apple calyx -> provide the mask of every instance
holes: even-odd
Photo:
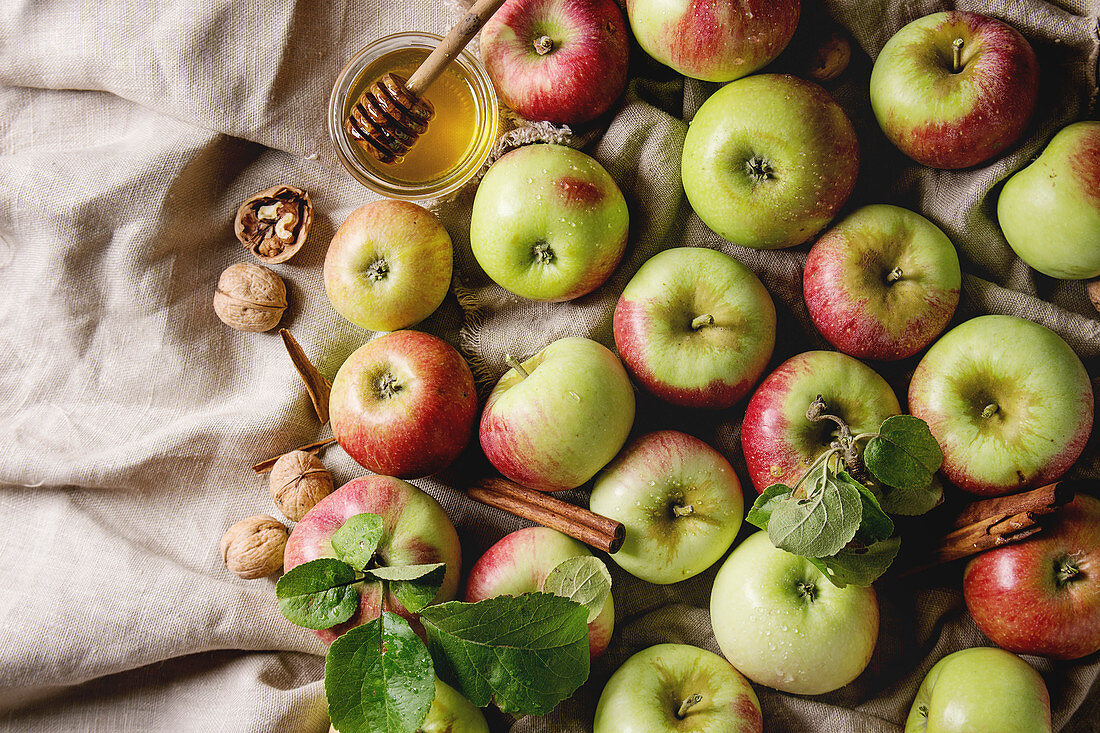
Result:
[[[364,273],[368,279],[376,282],[384,279],[389,274],[389,266],[384,258],[379,258],[370,264],[366,269]]]
[[[671,511],[675,518],[678,518],[690,516],[694,513],[694,508],[691,504],[685,505],[677,503],[671,506]]]
[[[506,364],[519,373],[521,379],[528,377],[530,374],[516,358],[509,353],[504,354],[504,360]]]
[[[807,409],[806,418],[813,422],[828,420],[834,422],[837,426],[838,437],[830,446],[838,450],[850,475],[861,483],[866,484],[872,481],[863,463],[855,444],[855,439],[848,424],[838,416],[824,412],[829,408],[820,393]]]
[[[704,327],[712,325],[715,319],[711,314],[704,314],[695,317],[691,322],[691,328],[693,331],[697,331]]]
[[[539,240],[534,245],[532,250],[535,260],[542,264],[549,264],[555,258],[555,254],[549,243],[544,240]]]
[[[765,159],[757,155],[754,155],[745,161],[745,171],[752,181],[754,185],[775,177],[774,172],[769,162]]]
[[[982,418],[987,419],[991,418],[999,412],[999,406],[994,403],[990,403],[985,406],[980,414]]]
[[[886,281],[888,284],[892,284],[898,281],[902,278],[904,273],[900,267],[894,267],[886,276]]]
[[[814,583],[800,580],[796,582],[795,586],[798,593],[805,601],[811,603],[815,601],[818,594],[818,591]]]
[[[554,41],[547,35],[543,34],[534,40],[533,45],[536,51],[540,56],[544,56],[554,50]]]
[[[397,395],[403,388],[396,376],[387,371],[378,378],[376,385],[376,392],[381,399],[390,399]]]
[[[962,62],[961,57],[964,44],[964,39],[960,38],[956,38],[953,42],[952,47],[953,47],[952,68],[953,73],[959,73],[962,69]]]
[[[686,718],[689,709],[702,701],[703,697],[700,693],[695,693],[682,701],[675,715],[677,719],[682,720]]]
[[[1055,572],[1054,577],[1057,588],[1063,589],[1071,584],[1085,579],[1085,576],[1074,559],[1067,556],[1058,559],[1055,563]]]

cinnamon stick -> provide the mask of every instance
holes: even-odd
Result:
[[[309,443],[293,450],[300,450],[315,454],[325,447],[336,442],[335,437]],[[252,469],[255,473],[260,474],[266,473],[271,471],[274,465],[283,454],[272,457],[253,465]]]
[[[305,386],[315,410],[322,424],[329,422],[329,400],[331,388],[331,384],[317,369],[308,358],[300,345],[287,329],[282,328],[279,332],[288,351],[289,355]]]
[[[625,528],[621,523],[556,498],[546,493],[524,487],[506,479],[498,478],[486,478],[477,482],[467,490],[468,497],[561,532],[591,546],[612,554],[621,549],[625,536]]]

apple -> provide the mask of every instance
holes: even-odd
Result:
[[[564,0],[509,0],[486,23],[481,32],[480,52],[485,68],[504,104],[525,118],[569,125],[587,122],[605,113],[622,94],[626,86],[629,50],[629,40],[622,12],[614,0],[591,0],[581,3]]]
[[[771,297],[759,279],[744,265],[720,251],[695,246],[665,250],[644,263],[623,291],[614,313],[614,338],[619,353],[631,374],[644,388],[661,399],[682,406],[716,409],[728,408],[745,396],[764,372],[775,345],[775,309]]]
[[[974,12],[950,11],[931,14],[910,22],[889,39],[875,61],[870,81],[870,99],[875,116],[887,137],[903,153],[919,163],[935,168],[952,169],[972,167],[995,157],[1015,143],[1026,128],[1035,107],[1039,83],[1039,65],[1031,45],[1017,30],[999,20]]]
[[[769,249],[793,246],[808,240],[832,219],[851,193],[858,173],[859,149],[852,123],[831,96],[819,85],[787,75],[763,74],[733,81],[715,92],[700,108],[687,131],[683,149],[681,178],[691,206],[707,226],[728,241],[748,247]]]
[[[332,237],[324,262],[324,280],[326,292],[334,308],[349,321],[363,328],[375,331],[391,331],[408,327],[424,319],[438,308],[448,291],[452,273],[452,241],[434,213],[407,201],[383,200],[361,206],[352,212]]]
[[[354,351],[341,366],[333,382],[330,397],[330,418],[334,436],[343,449],[362,466],[375,473],[406,478],[421,477],[435,473],[449,465],[465,448],[472,436],[477,415],[477,397],[472,373],[462,356],[446,341],[424,332],[401,330],[376,338]]]
[[[693,577],[714,564],[729,548],[735,539],[743,519],[744,501],[740,483],[732,467],[722,455],[698,438],[677,431],[666,430],[646,434],[634,440],[597,476],[590,498],[590,510],[623,523],[626,530],[624,545],[612,558],[623,569],[637,577],[652,583],[667,584]]]
[[[604,282],[621,259],[627,240],[628,216],[626,202],[618,186],[597,161],[577,150],[562,145],[536,144],[515,149],[499,159],[481,181],[473,202],[471,225],[471,248],[477,261],[491,279],[514,294],[536,301],[566,301],[590,292]]]
[[[364,513],[378,514],[383,520],[383,534],[375,554],[375,567],[446,562],[445,577],[433,603],[454,599],[458,586],[461,568],[461,552],[457,534],[449,518],[435,499],[409,483],[389,476],[368,476],[352,480],[316,504],[292,530],[284,551],[284,567],[288,571],[300,564],[319,558],[336,557],[330,538],[350,517]],[[330,643],[348,630],[378,617],[382,609],[381,583],[360,583],[360,609],[347,621],[334,627],[314,632],[326,643]],[[385,600],[385,609],[412,621],[412,616],[391,592]]]
[[[973,733],[980,731],[1003,733],[1039,733],[1052,731],[1048,690],[1041,676],[1023,660],[1003,650],[986,647],[959,650],[944,657],[931,668],[921,685],[906,722],[905,733]]]
[[[435,677],[435,697],[425,720],[418,729],[416,733],[489,733],[489,729],[482,712],[451,687]],[[330,726],[330,733],[336,733],[335,728]]]
[[[657,644],[634,654],[609,679],[600,697],[595,716],[594,733],[677,733],[683,731],[720,731],[724,733],[761,733],[763,726],[759,701],[749,682],[725,660],[712,652],[685,644]]]
[[[742,445],[750,477],[758,493],[778,482],[792,487],[818,456],[827,449],[835,438],[835,424],[830,421],[813,422],[806,418],[806,410],[818,395],[822,396],[830,413],[846,421],[854,434],[877,431],[885,419],[901,412],[896,396],[887,382],[869,367],[848,355],[825,351],[809,351],[790,358],[764,379],[747,404],[741,432]]]
[[[712,0],[704,3],[693,0],[627,0],[626,5],[631,27],[639,44],[651,57],[686,76],[707,81],[729,81],[743,77],[767,65],[783,51],[793,35],[799,19],[800,0]]]
[[[549,573],[563,561],[575,556],[590,556],[591,552],[581,543],[557,531],[543,527],[531,527],[511,532],[487,550],[471,569],[466,582],[466,602],[475,602],[503,595],[520,595],[525,593],[541,591]],[[599,614],[588,626],[590,654],[594,657],[601,655],[609,643],[614,627],[615,614],[613,598],[609,594]]]
[[[711,594],[710,611],[714,634],[724,656],[749,680],[792,694],[815,695],[833,691],[853,681],[868,666],[877,640],[879,620],[877,597],[873,588],[855,586],[837,587],[806,559],[775,547],[765,531],[752,534],[735,548],[716,575]]]
[[[1086,279],[1100,276],[1100,121],[1084,121],[1067,126],[1055,135],[1038,159],[1011,177],[1002,189],[997,205],[998,221],[1010,246],[1028,265],[1051,277],[1066,279]]]
[[[492,465],[506,477],[524,486],[545,491],[557,491],[575,488],[589,480],[615,456],[626,441],[633,423],[635,408],[634,393],[626,372],[618,358],[603,345],[589,339],[568,337],[553,342],[522,363],[517,363],[499,380],[486,401],[479,425],[480,444]]]
[[[1031,539],[983,552],[968,563],[964,574],[963,589],[967,607],[981,631],[1000,647],[1016,653],[1041,655],[1062,659],[1076,659],[1100,651],[1100,499],[1079,493],[1071,502],[1060,510],[1053,525]]]
[[[812,321],[825,338],[842,352],[859,358],[894,360],[910,357],[930,344],[945,329],[958,304],[962,272],[954,245],[939,228],[919,214],[894,206],[880,204],[860,207],[820,237],[812,247],[806,261],[803,278],[805,303]]]
[[[1089,376],[1077,355],[1057,334],[1034,322],[1012,316],[988,315],[970,319],[945,334],[930,348],[916,368],[909,389],[910,413],[926,421],[945,454],[941,471],[953,484],[968,492],[986,496],[1000,495],[1051,483],[1067,471],[1082,452],[1093,423],[1093,394]]]

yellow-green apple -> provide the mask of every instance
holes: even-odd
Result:
[[[883,47],[874,64],[870,82],[870,101],[880,127],[895,146],[915,161],[934,168],[951,169],[971,167],[995,157],[1016,142],[1026,128],[1034,110],[1039,82],[1039,65],[1031,45],[1017,30],[998,20],[975,12],[949,11],[923,16],[900,29]]]
[[[614,337],[619,354],[636,381],[658,398],[683,406],[717,409],[728,408],[746,395],[765,370],[775,344],[775,308],[770,296],[758,278],[744,265],[720,251],[696,247],[666,249],[645,262],[623,291],[614,313]]]
[[[462,356],[447,341],[420,331],[401,330],[373,339],[352,353],[341,366],[333,382],[330,398],[330,418],[334,436],[345,451],[362,466],[375,473],[410,479],[433,474],[449,465],[464,449],[472,436],[477,416],[477,396],[471,371]]]
[[[927,346],[941,333],[951,319],[959,300],[961,273],[955,246],[939,228],[917,213],[894,206],[878,204],[861,207],[824,233],[813,245],[806,260],[803,279],[805,303],[812,321],[825,338],[842,352],[860,358],[890,360],[908,358]]]
[[[1000,495],[1051,483],[1067,471],[1081,454],[1093,423],[1093,394],[1090,379],[1080,359],[1058,335],[1035,322],[1011,316],[988,315],[969,320],[952,329],[933,345],[918,364],[909,387],[909,406],[911,413],[925,421],[944,452],[942,471],[953,484],[968,492],[988,496]]]
[[[763,726],[759,701],[749,682],[728,662],[712,652],[691,645],[666,643],[649,647],[631,656],[609,679],[600,697],[595,716],[594,733],[680,733],[712,731],[724,733],[761,733]]]
[[[854,585],[838,588],[806,559],[774,547],[766,532],[755,532],[735,548],[718,572],[711,592],[710,611],[714,634],[724,656],[750,680],[788,693],[814,695],[833,691],[853,681],[865,669],[872,655],[878,636],[879,610],[874,589]]]
[[[547,577],[554,568],[571,557],[590,556],[591,552],[581,543],[557,531],[543,527],[530,527],[510,533],[487,550],[471,569],[466,582],[466,602],[475,602],[503,595],[520,595],[525,593],[542,591]],[[613,598],[609,593],[598,616],[588,624],[590,653],[595,657],[601,655],[609,643],[614,627],[615,614]]]
[[[709,81],[729,81],[748,75],[768,64],[780,54],[792,37],[799,20],[800,0],[627,0],[626,5],[631,26],[638,43],[653,58],[686,76]]]
[[[906,722],[905,733],[1048,733],[1052,730],[1048,690],[1041,676],[1023,660],[1004,650],[986,647],[959,650],[944,657],[930,669],[919,689]]]
[[[603,114],[621,95],[626,85],[629,51],[629,40],[622,12],[614,0],[509,0],[485,24],[480,37],[480,55],[497,92],[508,107],[527,119],[571,125],[587,122]]]
[[[434,498],[407,482],[388,476],[368,476],[352,480],[316,504],[292,530],[284,552],[284,566],[287,571],[301,564],[318,558],[337,557],[330,538],[350,517],[364,513],[378,514],[383,519],[383,532],[370,567],[446,563],[445,577],[433,602],[441,602],[453,599],[457,590],[461,569],[461,550],[456,532],[448,516]],[[359,610],[347,621],[334,627],[314,632],[327,644],[350,629],[378,617],[382,609],[382,588],[379,582],[365,582],[357,585],[360,597]],[[385,601],[385,609],[409,619],[414,618],[390,591]]]
[[[900,405],[890,385],[873,370],[854,358],[837,352],[811,351],[791,357],[763,380],[748,403],[742,427],[742,445],[750,477],[758,493],[777,482],[793,487],[815,459],[828,448],[836,436],[834,423],[827,421],[812,422],[806,416],[806,410],[819,394],[825,401],[828,413],[836,415],[849,424],[853,434],[876,432],[887,417],[900,414]]]
[[[394,200],[383,200],[361,206],[351,213],[332,238],[324,262],[324,283],[330,302],[340,314],[356,325],[373,331],[391,331],[407,327],[421,321],[437,309],[448,291],[452,273],[452,242],[446,230],[433,213],[413,203]]]
[[[966,603],[979,629],[997,645],[1016,653],[1043,655],[1060,659],[1076,659],[1100,651],[1100,499],[1079,493],[1071,502],[1060,510],[1053,524],[1033,538],[982,553],[969,562],[964,573],[963,588]]]
[[[435,696],[426,718],[417,730],[417,733],[489,733],[489,729],[482,712],[451,687],[435,677]],[[336,733],[335,728],[330,726],[330,733]]]
[[[480,442],[487,458],[503,475],[524,486],[545,491],[557,491],[575,488],[589,480],[615,456],[626,441],[633,423],[635,408],[634,393],[625,369],[615,355],[603,345],[589,339],[568,337],[553,342],[502,376],[486,401],[479,427]]]
[[[562,145],[536,144],[518,148],[501,157],[490,169],[478,187],[473,205],[471,224],[471,249],[480,266],[499,286],[528,299],[542,301],[565,301],[584,295],[602,284],[616,267],[625,249],[628,225],[628,213],[625,199],[615,182],[596,160],[579,151]]]
[[[1038,159],[1011,177],[1002,189],[997,206],[998,220],[1008,242],[1017,255],[1033,268],[1049,276],[1064,279],[1086,279],[1100,276],[1100,121],[1084,121],[1067,126],[1055,135]]]
[[[683,148],[682,171],[683,186],[693,209],[712,230],[733,243],[754,248],[773,249],[801,244],[822,229],[840,209],[853,189],[859,166],[858,145],[852,123],[832,97],[816,84],[787,75],[765,74],[740,79],[719,89],[702,105],[688,129]]]
[[[666,430],[646,434],[632,441],[596,478],[590,500],[591,511],[621,522],[626,530],[624,545],[612,558],[624,570],[648,582],[666,584],[690,578],[710,567],[727,551],[736,537],[743,518],[744,500],[739,480],[729,463],[721,454],[699,439],[681,432]]]

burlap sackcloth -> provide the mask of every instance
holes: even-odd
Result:
[[[325,731],[321,643],[277,614],[273,579],[239,582],[222,568],[217,542],[228,525],[252,513],[276,513],[251,463],[323,435],[277,335],[233,332],[218,321],[209,303],[218,274],[228,265],[251,258],[233,239],[231,217],[245,196],[276,183],[294,183],[311,191],[318,213],[310,240],[293,262],[274,267],[288,282],[292,306],[283,321],[327,375],[371,335],[343,321],[325,300],[319,268],[331,233],[354,208],[374,198],[341,170],[325,134],[324,107],[335,74],[353,53],[378,35],[410,28],[444,32],[457,16],[454,3],[423,0],[237,3],[172,0],[158,3],[7,0],[0,5],[0,488],[0,729],[24,731]],[[940,225],[958,246],[966,275],[958,320],[983,312],[1019,314],[1052,327],[1079,352],[1095,381],[1100,374],[1100,324],[1080,284],[1039,277],[1012,256],[992,218],[999,182],[1034,157],[1059,126],[1088,115],[1096,89],[1097,0],[963,2],[958,7],[992,13],[1022,30],[1038,51],[1043,73],[1039,114],[1023,143],[989,166],[962,172],[938,172],[910,164],[887,144],[868,112],[867,83],[872,58],[890,35],[908,21],[949,4],[900,1],[826,3],[857,41],[853,63],[834,93],[857,125],[862,157],[859,183],[848,207],[882,201],[916,209]],[[485,387],[503,371],[502,353],[528,354],[560,335],[586,335],[611,344],[610,314],[617,295],[640,263],[663,247],[685,244],[721,248],[757,271],[776,300],[780,326],[774,364],[796,352],[826,346],[809,323],[799,289],[806,248],[760,253],[723,242],[705,228],[684,201],[678,171],[685,123],[716,85],[684,81],[637,54],[626,100],[601,127],[568,139],[598,157],[623,189],[631,208],[631,246],[613,278],[596,293],[573,303],[550,305],[522,302],[488,282],[470,257],[467,229],[471,191],[436,206],[457,246],[456,296],[422,326],[464,348]],[[882,628],[874,659],[858,681],[832,694],[805,699],[758,688],[768,731],[898,731],[924,673],[946,652],[986,643],[964,610],[955,566],[907,583],[881,583]],[[630,654],[655,642],[684,641],[717,651],[706,611],[714,571],[667,588],[639,582],[613,567],[618,620],[613,644],[583,689],[550,716],[515,721],[512,731],[584,731],[606,677]],[[456,488],[483,468],[474,451],[460,469],[418,484],[439,498],[463,536],[465,565],[522,522],[466,500]],[[1071,664],[1032,659],[1050,687],[1056,731],[1100,731],[1096,655]],[[715,417],[669,409],[642,395],[636,429],[681,428],[716,444],[747,480],[738,442],[742,405]],[[323,455],[338,484],[362,473],[337,447]],[[880,368],[903,401],[914,360]],[[1100,479],[1100,455],[1094,439],[1075,473]],[[494,729],[507,730],[511,722],[490,713]]]

